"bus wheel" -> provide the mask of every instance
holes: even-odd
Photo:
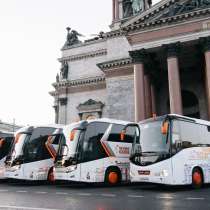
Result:
[[[54,176],[53,169],[52,167],[49,171],[47,180],[49,181],[47,182],[54,183],[55,181],[55,177]]]
[[[194,170],[193,168],[192,177],[192,184],[193,188],[198,189],[202,187],[203,183],[203,175],[200,169],[196,168]]]
[[[111,168],[106,171],[105,179],[105,183],[109,184],[110,185],[116,185],[121,182],[121,174],[119,170],[115,168]]]

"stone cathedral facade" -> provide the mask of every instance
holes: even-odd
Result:
[[[62,55],[59,60],[61,64],[60,72],[53,84],[54,90],[50,93],[54,98],[55,122],[65,124],[91,117],[106,117],[132,121],[139,121],[150,117],[154,115],[162,115],[168,113],[175,113],[205,119],[210,119],[210,0],[163,0],[153,6],[150,0],[113,0],[113,19],[109,32],[102,32],[94,38],[83,42],[79,40],[80,33],[67,27],[67,38],[62,51]]]

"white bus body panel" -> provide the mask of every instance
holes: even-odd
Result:
[[[77,166],[61,167],[56,167],[55,170],[55,179],[58,180],[75,181],[80,182],[78,181],[85,182],[104,182],[106,169],[111,166],[117,166],[121,171],[122,177],[122,181],[126,181],[130,180],[129,171],[129,156],[131,149],[131,145],[132,144],[128,143],[107,142],[107,144],[114,154],[116,156],[110,157],[108,157],[96,160],[86,162],[75,165]]]
[[[0,162],[0,179],[5,179],[6,178],[5,175],[5,162],[4,164],[6,157],[5,157],[1,159]]]
[[[110,166],[116,166],[121,170],[122,176],[122,181],[129,181],[129,163],[128,159],[124,158],[108,157],[106,158],[100,159],[83,163],[75,165],[76,166],[62,167],[56,167],[55,170],[55,179],[58,180],[63,180],[77,182],[86,182],[95,183],[104,182],[105,178],[105,173],[106,169]]]
[[[164,184],[169,185],[183,185],[192,184],[192,172],[195,167],[201,167],[203,174],[205,183],[210,183],[210,147],[194,147],[185,149],[179,152],[171,158],[148,166],[140,166],[130,163],[130,170],[131,182],[147,182]],[[150,175],[143,175],[142,172],[150,172]]]
[[[129,176],[129,158],[131,150],[132,144],[130,143],[119,142],[115,142],[107,141],[107,138],[110,133],[111,129],[114,124],[122,125],[126,126],[129,122],[122,121],[110,119],[100,119],[96,120],[93,120],[93,122],[105,122],[110,124],[101,140],[101,143],[104,144],[109,151],[111,157],[107,157],[91,161],[80,163],[79,164],[66,167],[58,166],[55,167],[55,180],[61,180],[81,182],[104,182],[106,169],[111,166],[117,166],[121,171],[122,177],[122,181],[128,181],[130,177]],[[70,155],[74,155],[77,145],[77,141],[69,141],[70,132],[72,129],[78,127],[80,123],[73,123],[63,128],[64,135],[66,138],[66,144],[68,147]],[[92,121],[88,121],[89,123]]]
[[[29,180],[33,180],[38,181],[38,180],[42,181],[43,180],[47,180],[49,169],[54,166],[54,163],[52,159],[45,159],[47,160],[43,160],[34,162],[26,163],[19,165],[18,165],[11,167],[6,168],[5,176],[8,178],[16,179]]]

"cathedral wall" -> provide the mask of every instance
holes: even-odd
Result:
[[[69,63],[69,72],[68,79],[70,80],[74,80],[82,78],[86,78],[90,77],[99,76],[103,75],[103,73],[96,65],[96,64],[101,62],[104,61],[105,57],[106,56],[99,56],[101,57],[89,58],[72,62]]]
[[[129,56],[129,52],[131,49],[131,47],[129,43],[125,37],[123,36],[119,37],[110,39],[107,40],[107,52],[108,50],[107,58],[108,60],[112,60],[124,58],[128,58]]]
[[[58,113],[59,118],[58,119],[58,123],[61,124],[65,124],[66,122],[66,114],[67,110],[65,105],[61,105],[60,101],[58,105],[59,106]],[[59,98],[66,98],[66,95],[65,94],[61,94],[60,96],[59,94]],[[67,102],[68,104],[68,101]]]
[[[123,76],[108,78],[106,79],[107,93],[107,101],[106,106],[107,116],[110,118],[118,119],[123,120],[134,121],[134,84],[133,75],[128,75],[130,76]]]
[[[106,42],[105,40],[101,40],[99,41],[91,42],[86,44],[76,45],[74,45],[76,46],[69,49],[63,50],[62,53],[62,57],[66,57],[75,55],[79,55],[82,54],[87,53],[101,49],[106,49]]]
[[[76,93],[70,94],[68,94],[67,115],[67,123],[69,123],[77,121],[79,118],[78,112],[77,108],[80,103],[83,103],[89,100],[90,99],[92,99],[96,101],[100,101],[106,105],[106,89],[101,89],[99,90],[89,91]],[[104,115],[105,110],[105,106],[102,113],[102,118]]]

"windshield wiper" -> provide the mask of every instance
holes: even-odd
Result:
[[[148,151],[144,152],[141,153],[145,154],[143,153],[150,153],[148,154],[155,153],[159,153],[161,152],[153,151]]]
[[[142,154],[156,154],[157,155],[168,154],[168,152],[162,151],[145,151],[147,152],[142,152]]]

